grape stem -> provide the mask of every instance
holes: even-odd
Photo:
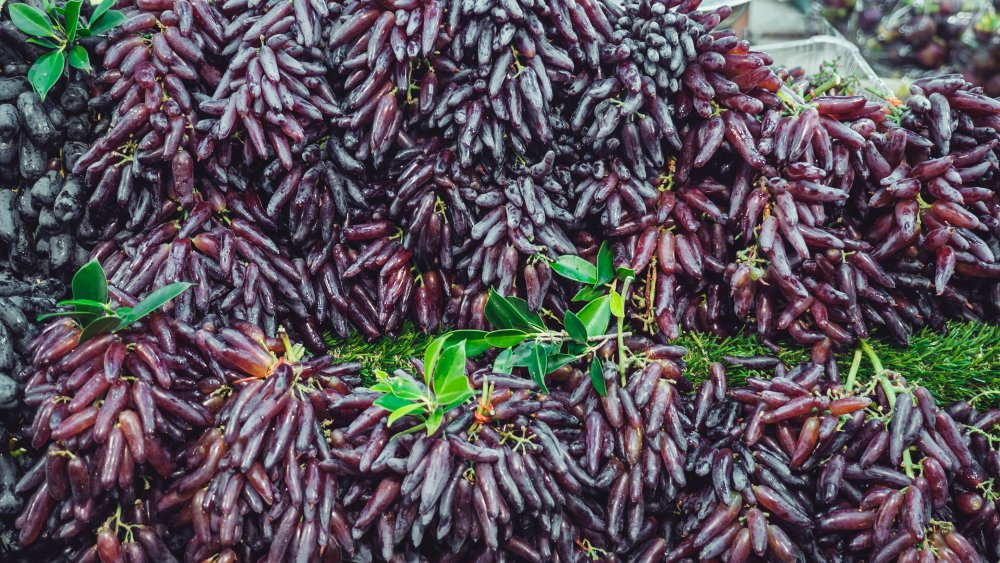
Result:
[[[627,365],[625,356],[626,352],[624,341],[624,315],[617,316],[617,332],[618,369],[621,379],[621,383],[624,388],[626,382],[626,367]],[[622,303],[627,303],[629,289],[635,277],[630,276],[625,279],[622,286],[621,295]]]
[[[882,388],[885,394],[891,410],[894,412],[897,397],[896,396],[895,388],[886,375],[886,371],[876,353],[865,340],[860,340],[860,347],[870,359],[875,370],[875,376],[878,383]],[[902,465],[906,473],[911,479],[915,477],[913,460],[909,449],[903,450]]]
[[[849,393],[853,388],[856,382],[857,374],[859,370],[863,355],[861,348],[857,348],[854,352],[851,365],[847,377],[844,387],[845,391]]]

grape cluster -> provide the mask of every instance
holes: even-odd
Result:
[[[940,297],[922,295],[925,258],[892,271],[912,240],[888,233],[897,222],[881,211],[889,202],[905,216],[919,201],[890,202],[874,181],[944,155],[922,120],[921,95],[906,110],[852,96],[797,96],[769,65],[771,58],[717,25],[730,11],[696,12],[698,2],[544,4],[518,1],[498,5],[428,2],[375,3],[360,1],[333,7],[311,2],[147,3],[127,6],[128,21],[99,46],[105,68],[96,105],[110,110],[114,121],[75,165],[86,177],[90,214],[113,200],[135,212],[110,219],[95,239],[109,241],[117,232],[148,233],[174,215],[173,206],[201,218],[207,202],[217,215],[235,211],[274,242],[267,252],[294,250],[308,265],[308,277],[284,263],[283,274],[313,288],[292,294],[295,323],[311,325],[307,332],[362,330],[369,338],[396,330],[409,317],[428,327],[448,322],[482,327],[486,288],[529,297],[533,306],[563,310],[565,287],[522,274],[561,254],[588,254],[602,236],[614,237],[619,264],[661,267],[644,285],[644,325],[669,339],[685,327],[725,333],[733,322],[752,322],[765,339],[788,333],[807,344],[828,337],[844,344],[883,325],[902,341],[912,329],[956,315],[987,319],[996,313],[981,279],[990,269],[958,263],[939,283]],[[955,190],[974,187],[979,217],[988,213],[996,178],[995,111],[988,98],[952,76],[939,95],[967,100],[943,109],[958,134],[958,167],[982,155],[982,174],[969,169]],[[991,235],[963,233],[960,251],[975,247],[987,265]],[[934,208],[923,215],[941,217],[953,204],[920,197]],[[338,293],[362,300],[363,307],[345,307]],[[442,281],[423,289],[426,271]],[[357,289],[337,278],[368,280]],[[307,319],[314,300],[328,305]],[[927,178],[927,190],[939,191],[941,181]],[[851,270],[837,274],[844,255]]]

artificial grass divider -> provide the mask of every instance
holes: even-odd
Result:
[[[977,323],[949,322],[947,334],[925,328],[912,336],[908,347],[901,347],[886,339],[875,337],[867,340],[886,369],[898,372],[912,382],[926,386],[943,405],[958,401],[975,401],[977,407],[1000,406],[1000,326]],[[407,357],[422,357],[423,351],[432,338],[408,322],[398,335],[388,336],[369,342],[356,332],[345,340],[329,334],[324,335],[332,355],[343,361],[358,361],[363,365],[362,378],[368,385],[374,382],[374,369],[390,372],[398,368],[407,369]],[[709,364],[718,361],[726,365],[730,385],[742,385],[749,376],[770,376],[765,372],[727,364],[722,356],[775,355],[772,351],[762,346],[755,336],[743,334],[721,338],[703,333],[685,332],[673,343],[687,348],[685,375],[695,383],[707,376]],[[776,355],[788,366],[810,358],[810,349],[785,341]],[[854,352],[853,346],[837,354],[842,376],[846,377]],[[866,381],[872,369],[866,360],[859,371],[859,381]]]

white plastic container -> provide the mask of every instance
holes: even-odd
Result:
[[[882,99],[868,89],[883,94],[888,94],[890,90],[861,55],[859,49],[853,44],[842,38],[833,36],[817,36],[809,39],[768,44],[759,49],[771,55],[775,65],[789,68],[801,67],[808,73],[817,73],[824,62],[836,61],[839,67],[839,73],[843,76],[855,76],[860,80],[861,89],[859,93],[873,100]]]

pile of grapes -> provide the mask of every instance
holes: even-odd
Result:
[[[437,434],[407,433],[416,420],[404,417],[395,421],[356,374],[360,366],[322,355],[306,358],[302,347],[239,320],[230,328],[196,327],[157,313],[141,328],[77,343],[80,329],[68,320],[53,322],[37,339],[24,399],[36,411],[26,438],[44,455],[18,480],[12,492],[27,499],[16,523],[22,545],[50,538],[49,554],[72,561],[221,560],[231,561],[394,560],[399,557],[439,560],[582,561],[781,560],[895,561],[900,560],[988,561],[1000,556],[995,479],[1000,478],[999,409],[980,412],[966,403],[940,409],[925,388],[909,384],[901,374],[853,367],[844,382],[826,347],[817,347],[812,362],[788,367],[771,357],[738,358],[735,362],[774,372],[771,378],[750,380],[745,388],[727,389],[725,367],[713,363],[708,380],[695,388],[684,376],[683,349],[634,335],[624,342],[631,367],[622,379],[614,361],[604,360],[604,393],[598,392],[582,366],[568,365],[554,374],[549,393],[540,393],[531,380],[469,367],[479,400],[447,413]],[[618,353],[613,341],[598,353],[610,359]],[[420,375],[424,365],[416,361],[403,369]]]
[[[1000,103],[955,74],[917,80],[907,100],[824,95],[790,88],[767,55],[718,26],[731,10],[699,11],[699,0],[478,0],[120,0],[125,22],[87,43],[94,74],[71,70],[43,100],[31,89],[29,67],[42,51],[11,23],[7,3],[0,20],[0,135],[0,437],[17,459],[0,458],[0,555],[112,561],[173,560],[670,560],[709,559],[996,560],[1000,529],[993,479],[1000,479],[996,412],[979,413],[966,404],[939,410],[927,392],[877,368],[866,389],[851,378],[842,385],[830,354],[878,331],[905,345],[912,331],[953,319],[1000,322]],[[371,340],[405,330],[487,329],[490,292],[523,299],[525,310],[562,318],[580,287],[553,275],[553,260],[569,254],[591,261],[609,241],[615,267],[635,273],[623,350],[635,358],[622,378],[613,363],[615,339],[605,347],[607,394],[596,391],[583,361],[556,370],[549,394],[521,374],[496,375],[479,359],[467,365],[479,399],[447,413],[437,433],[394,436],[414,418],[391,419],[357,365],[328,356],[325,339],[359,333]],[[813,346],[814,364],[784,367],[768,357],[739,360],[776,373],[740,389],[727,389],[721,365],[696,389],[684,378],[683,351],[669,343],[684,330],[727,336],[747,329],[766,342]],[[34,323],[68,292],[74,270],[95,259],[108,275],[108,301],[129,310],[169,283],[193,284],[162,309],[123,330],[93,338],[71,319]]]

